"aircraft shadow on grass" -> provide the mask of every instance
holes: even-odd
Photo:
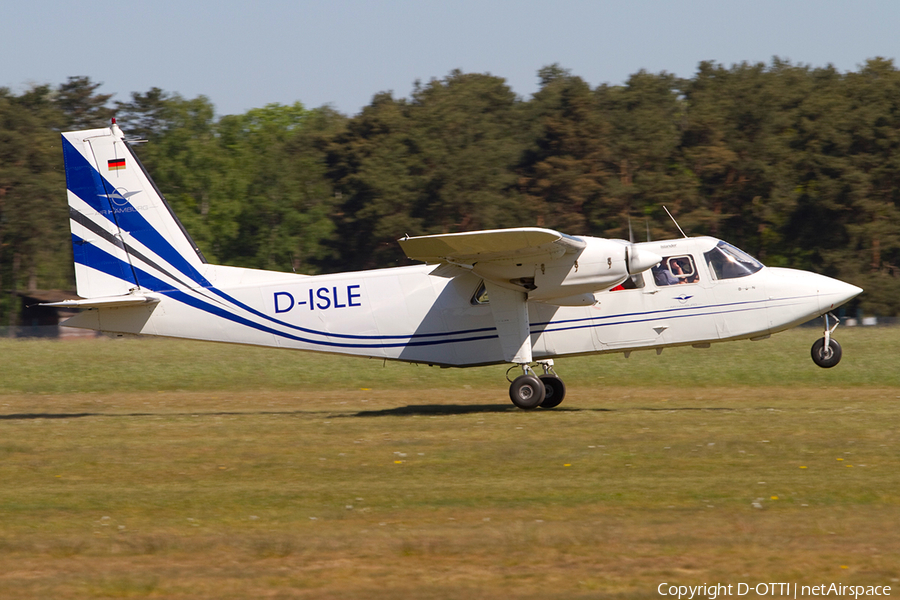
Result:
[[[481,413],[504,413],[517,411],[516,407],[510,404],[476,404],[466,405],[444,404],[409,405],[385,409],[361,411],[350,414],[336,415],[343,417],[371,417],[394,416],[432,416],[459,415]]]
[[[79,418],[95,416],[101,416],[101,413],[16,413],[10,414],[0,415],[0,420],[22,420],[45,419],[62,419]]]
[[[435,404],[433,405],[411,405],[379,410],[360,411],[355,413],[335,416],[346,417],[371,417],[394,416],[435,416],[458,415],[485,413],[515,413],[519,410],[511,404],[479,404],[473,405]],[[553,412],[580,412],[584,410],[607,412],[611,409],[598,409],[556,408]]]
[[[490,405],[412,405],[380,410],[363,411],[345,414],[335,414],[331,412],[324,412],[327,418],[398,416],[460,415],[478,413],[500,413],[513,412],[517,410],[514,406],[505,404],[492,404]],[[83,412],[81,413],[19,413],[0,415],[0,421],[51,419],[55,420],[94,417],[127,417],[160,416],[156,413],[117,413]],[[322,411],[282,411],[246,412],[242,411],[224,412],[220,411],[212,412],[205,412],[201,411],[186,413],[164,413],[168,416],[176,417],[181,416],[219,416],[262,415],[307,415],[323,413]]]
[[[337,414],[327,411],[229,411],[170,413],[163,414],[170,417],[188,416],[240,416],[263,415],[302,416],[323,415],[327,418],[378,417],[401,416],[444,416],[489,413],[514,413],[518,410],[515,406],[504,404],[459,405],[436,404],[432,405],[410,405],[386,409],[362,411],[351,413]],[[83,412],[81,413],[17,413],[0,415],[0,421],[47,419],[71,419],[91,417],[139,417],[160,416],[164,413],[116,413]],[[659,412],[702,411],[733,411],[738,409],[727,407],[636,407],[630,408],[578,408],[570,407],[553,409],[553,413],[606,412],[638,411]]]
[[[324,414],[330,414],[323,411],[216,411],[212,412],[200,411],[173,413],[152,413],[148,412],[132,413],[110,413],[96,412],[74,413],[17,413],[0,415],[0,421],[7,420],[63,419],[70,419],[90,417],[120,418],[125,417],[156,417],[165,416],[170,417],[233,416],[270,415],[281,416]]]
[[[417,416],[436,416],[459,415],[483,413],[514,413],[519,411],[513,405],[501,404],[460,405],[410,405],[387,409],[364,411],[348,414],[331,415],[336,418],[349,417]],[[730,411],[737,410],[729,407],[670,407],[662,408],[636,406],[624,409],[618,408],[578,408],[570,407],[553,409],[553,413],[608,412],[638,411],[663,412],[692,411]]]

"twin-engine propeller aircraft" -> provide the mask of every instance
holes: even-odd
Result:
[[[78,299],[46,305],[85,308],[65,325],[111,332],[185,338],[327,352],[453,367],[509,363],[523,372],[511,382],[509,393],[514,405],[524,409],[557,407],[565,395],[565,386],[553,369],[553,357],[653,349],[687,345],[706,347],[718,341],[764,338],[824,314],[826,332],[812,347],[812,359],[821,367],[835,366],[842,355],[827,313],[861,293],[861,288],[809,272],[767,267],[734,246],[709,236],[642,243],[569,235],[543,228],[520,228],[413,237],[398,240],[406,255],[425,264],[368,271],[309,276],[208,264],[171,210],[114,122],[110,128],[62,133]],[[531,364],[539,364],[544,373],[537,375]]]

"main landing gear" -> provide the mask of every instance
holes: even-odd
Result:
[[[513,404],[522,409],[529,410],[539,407],[546,408],[552,408],[557,406],[563,401],[566,391],[563,381],[558,377],[553,369],[553,360],[539,361],[545,373],[538,377],[528,364],[516,365],[522,368],[524,373],[511,382],[509,393]],[[515,369],[515,365],[509,369]]]
[[[835,322],[833,326],[829,326],[829,314],[822,315],[825,323],[824,336],[819,339],[812,345],[811,352],[812,359],[818,367],[826,368],[830,368],[838,364],[841,360],[842,352],[840,344],[831,337],[840,322],[838,318],[831,315]]]

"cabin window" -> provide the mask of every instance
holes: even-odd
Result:
[[[622,283],[610,289],[610,291],[617,291],[631,289],[639,289],[644,287],[643,274],[639,273],[638,274],[632,275]]]
[[[483,280],[480,285],[477,289],[471,300],[471,304],[476,305],[485,305],[489,304],[489,297]]]
[[[720,280],[744,277],[752,274],[763,268],[762,263],[743,251],[721,240],[714,249],[704,254],[711,272],[716,279]]]
[[[664,286],[682,284],[697,283],[699,278],[693,258],[689,255],[678,255],[663,258],[659,265],[652,268],[654,280],[658,286]]]

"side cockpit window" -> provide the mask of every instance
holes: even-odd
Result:
[[[652,268],[654,280],[658,286],[663,286],[696,283],[700,280],[694,260],[691,255],[677,255],[663,258],[659,265]]]
[[[703,254],[714,277],[719,280],[744,277],[753,274],[763,268],[762,263],[743,251],[721,240],[714,249]]]

